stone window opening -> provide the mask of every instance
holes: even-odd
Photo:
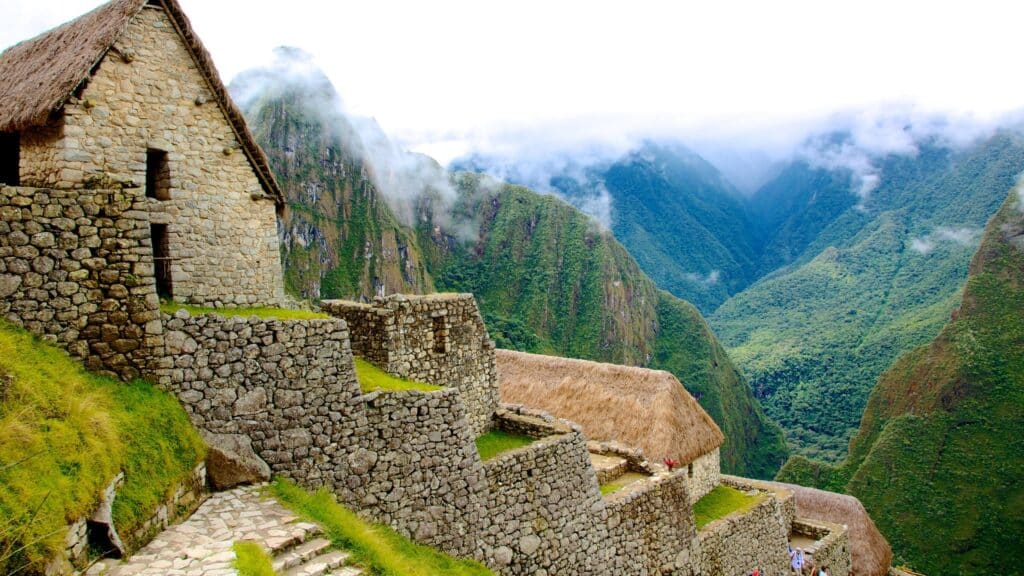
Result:
[[[151,237],[153,249],[154,271],[158,296],[162,299],[173,300],[173,285],[171,271],[171,265],[172,261],[170,257],[168,228],[166,224],[155,224],[151,225]]]
[[[447,351],[447,341],[448,333],[446,320],[444,316],[438,316],[433,318],[432,319],[432,326],[434,342],[434,346],[433,348],[435,353],[442,354]]]
[[[688,478],[692,479],[694,476],[694,466],[692,462],[688,464],[687,471]]]
[[[0,184],[4,184],[12,186],[20,186],[20,140],[18,132],[11,133],[0,133]]]
[[[170,170],[168,160],[168,155],[166,151],[155,149],[147,149],[146,160],[146,196],[150,198],[154,198],[158,200],[170,200]]]

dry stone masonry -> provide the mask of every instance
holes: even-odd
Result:
[[[371,305],[344,301],[326,301],[321,304],[323,310],[348,322],[351,332],[351,346],[355,355],[364,357],[386,371],[404,378],[458,389],[467,410],[471,429],[478,434],[486,430],[498,402],[494,347],[471,294],[437,294],[419,297],[396,295],[375,298]]]
[[[82,359],[90,369],[129,378],[141,374],[162,344],[159,303],[153,282],[153,264],[149,241],[150,230],[140,192],[132,190],[57,190],[0,186],[0,317],[66,348],[71,354]]]
[[[166,226],[169,270],[174,298],[184,302],[215,306],[274,304],[284,300],[283,281],[276,230],[276,207],[257,178],[233,128],[173,22],[162,8],[152,5],[141,10],[100,63],[82,91],[72,96],[49,125],[21,133],[20,173],[22,185],[64,189],[91,187],[143,190],[147,185],[147,171],[152,172],[150,188],[156,188],[146,210],[153,225]]]

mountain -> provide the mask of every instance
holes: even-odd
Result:
[[[785,428],[791,448],[809,456],[834,461],[842,458],[875,380],[896,358],[935,337],[955,306],[979,232],[1024,167],[1024,143],[1017,134],[1001,133],[961,152],[935,144],[922,144],[915,156],[895,155],[876,160],[880,183],[862,206],[857,197],[843,191],[836,176],[804,166],[790,167],[758,194],[774,194],[780,215],[765,214],[775,224],[779,261],[790,262],[727,301],[708,318],[734,360],[746,374],[769,415]],[[789,197],[799,210],[781,208]],[[786,243],[780,239],[786,230],[794,231]]]
[[[318,70],[300,66],[306,55],[293,49],[278,48],[279,63],[273,68],[246,70],[233,81],[231,88],[258,140],[267,154],[288,202],[280,232],[287,290],[303,298],[333,298],[345,295],[432,291],[433,285],[414,234],[403,227],[370,178],[371,167],[362,161],[363,142],[355,126],[341,113],[341,101],[329,79]],[[296,68],[305,72],[299,77]]]
[[[755,279],[757,247],[760,243],[760,228],[748,218],[744,199],[719,171],[697,154],[678,144],[648,142],[613,161],[603,161],[584,166],[569,160],[550,166],[503,161],[497,158],[476,155],[453,162],[453,169],[489,173],[516,183],[553,191],[584,211],[603,218],[615,236],[636,259],[642,270],[664,289],[695,304],[702,312],[709,313],[728,297],[740,291]]]
[[[475,175],[447,176],[438,166],[407,156],[381,159],[382,146],[366,139],[378,137],[362,121],[344,114],[333,91],[319,73],[307,70],[297,79],[292,65],[244,73],[231,87],[283,187],[289,207],[282,228],[288,289],[310,297],[368,298],[379,292],[447,290],[471,291],[476,295],[491,335],[502,347],[666,369],[681,379],[722,427],[727,439],[722,449],[723,470],[762,478],[773,475],[787,455],[780,429],[766,417],[747,385],[695,307],[659,290],[616,239],[585,215],[559,199]],[[420,176],[430,184],[423,186],[402,176]],[[390,237],[400,249],[386,252]],[[435,171],[444,175],[447,184],[438,183]],[[389,179],[402,181],[403,186],[388,186]]]
[[[848,492],[860,498],[900,556],[916,568],[930,574],[1020,574],[1024,563],[1024,548],[1019,545],[1024,527],[1024,379],[1024,191],[1017,187],[989,223],[973,260],[958,308],[934,340],[901,356],[879,379],[868,400],[857,436],[852,440],[847,460],[835,467],[794,456],[780,472],[779,479]]]
[[[432,269],[440,288],[475,293],[489,329],[500,346],[533,352],[643,366],[673,372],[724,430],[722,469],[763,478],[777,468],[785,453],[779,429],[765,417],[747,384],[695,307],[657,288],[614,237],[577,210],[551,195],[539,195],[523,187],[498,183],[483,175],[461,173],[455,178],[464,199],[456,210],[480,216],[478,238],[471,243],[439,242],[436,235]]]

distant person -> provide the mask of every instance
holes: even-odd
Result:
[[[819,576],[828,576],[827,570],[829,569],[828,565],[823,565],[820,571],[819,572]]]

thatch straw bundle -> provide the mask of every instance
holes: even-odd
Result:
[[[19,43],[0,54],[0,132],[22,131],[43,124],[55,113],[83,86],[123,33],[132,19],[146,6],[148,0],[113,0],[80,17],[29,40]],[[209,54],[196,35],[176,0],[159,0],[179,32],[208,83],[208,87],[227,117],[267,193],[283,206],[283,195],[271,171],[266,156],[256,143],[241,113],[230,98]]]
[[[892,551],[886,539],[879,531],[861,502],[856,497],[791,484],[768,482],[767,484],[781,487],[793,491],[796,503],[796,516],[822,520],[848,526],[851,549],[852,565],[851,576],[886,576],[893,557]]]
[[[662,371],[500,350],[496,350],[497,368],[502,402],[520,404],[544,410],[556,416],[579,423],[590,440],[613,441],[643,449],[647,457],[659,460],[668,456],[686,464],[718,448],[724,439],[716,424],[672,374]]]

